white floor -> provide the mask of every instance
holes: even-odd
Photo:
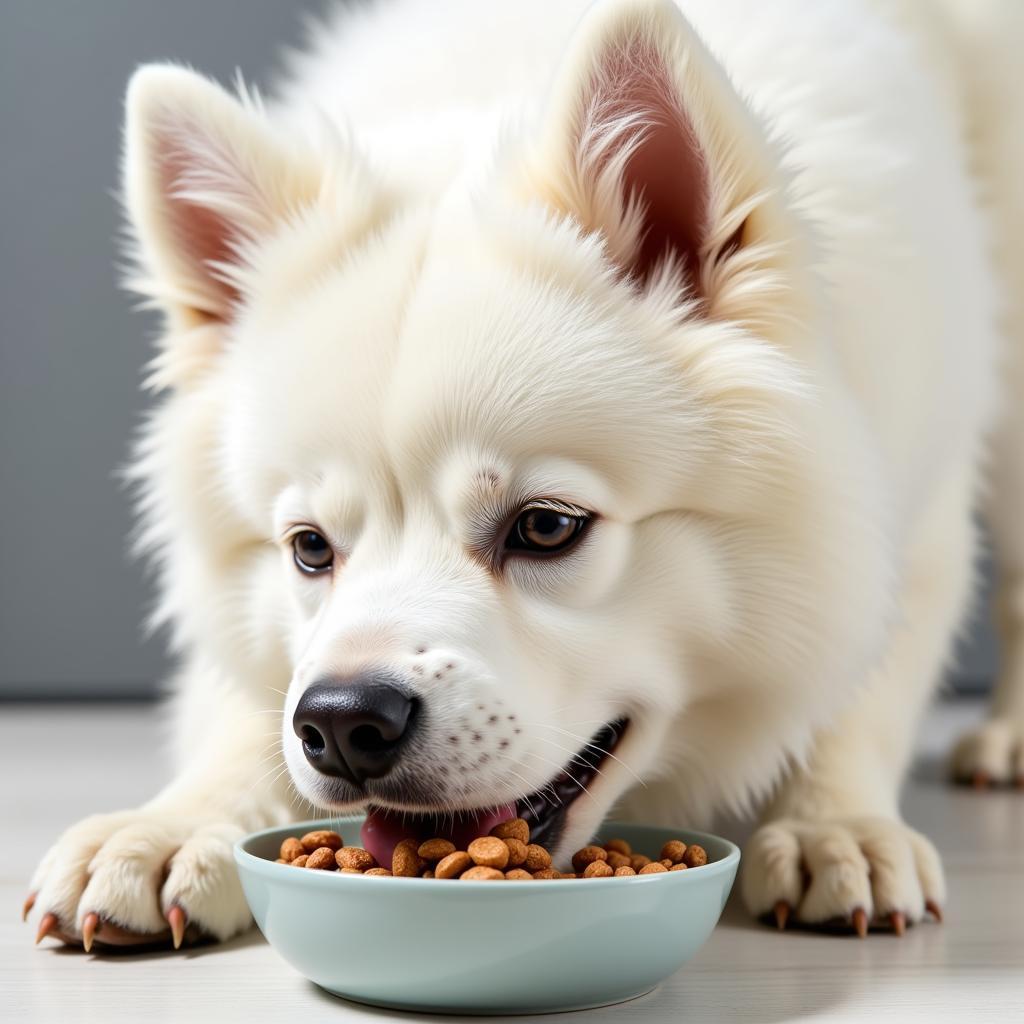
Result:
[[[951,886],[946,923],[913,927],[903,939],[875,934],[864,940],[796,932],[779,934],[749,921],[734,898],[712,939],[691,963],[655,992],[629,1004],[588,1012],[586,1021],[655,1024],[671,1022],[826,1020],[833,1021],[1024,1021],[1024,792],[977,793],[949,789],[941,779],[939,758],[956,732],[982,708],[963,702],[936,708],[922,731],[921,756],[905,797],[909,822],[933,836],[944,856]],[[62,827],[86,813],[133,805],[150,795],[166,775],[159,757],[159,712],[148,706],[69,706],[42,704],[0,707],[0,905],[8,909],[0,917],[0,1020],[159,1024],[164,1021],[273,1022],[428,1020],[364,1008],[329,997],[296,974],[253,932],[228,944],[175,953],[98,957],[49,944],[32,946],[33,927],[21,924],[19,912],[34,861]]]

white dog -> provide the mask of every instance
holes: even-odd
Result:
[[[901,822],[897,796],[917,718],[944,665],[971,592],[975,508],[985,459],[998,486],[993,519],[1004,571],[1002,608],[1008,652],[993,719],[960,747],[960,774],[1006,779],[1024,768],[1024,372],[1024,93],[1017,87],[1023,6],[757,0],[476,3],[392,0],[337,13],[267,109],[180,67],[143,67],[129,86],[124,189],[138,248],[136,288],[163,311],[167,326],[149,382],[162,396],[137,453],[145,544],[161,568],[160,622],[170,623],[181,663],[172,706],[181,773],[148,805],[76,824],[31,883],[44,932],[91,944],[193,930],[226,939],[250,923],[230,849],[240,834],[320,809],[371,809],[364,842],[382,858],[403,833],[479,829],[516,808],[561,856],[585,841],[614,804],[628,816],[699,826],[717,809],[765,809],[745,856],[744,895],[753,914],[903,927],[944,904],[942,869],[932,844]],[[992,446],[998,380],[1011,388]],[[999,320],[1018,345],[998,364]]]

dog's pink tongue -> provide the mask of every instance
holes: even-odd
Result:
[[[477,812],[463,812],[454,817],[412,814],[371,808],[361,828],[361,839],[363,847],[372,854],[380,865],[390,867],[395,847],[404,839],[411,838],[420,842],[437,837],[449,839],[458,849],[465,850],[470,842],[477,837],[487,835],[495,825],[516,817],[515,804],[507,804],[496,808]]]

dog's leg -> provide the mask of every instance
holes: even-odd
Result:
[[[1001,662],[988,721],[964,735],[953,754],[954,775],[983,789],[990,783],[1014,782],[1024,787],[1024,176],[1024,94],[1019,87],[1019,40],[1024,37],[1024,8],[1018,4],[1003,4],[997,8],[963,5],[956,10],[966,21],[964,39],[969,49],[966,62],[973,99],[975,162],[984,183],[985,202],[991,207],[990,228],[993,236],[996,272],[1003,306],[1002,414],[993,436],[989,462],[990,492],[987,512],[994,543],[999,579],[994,611],[1001,639]]]
[[[155,798],[138,809],[90,816],[67,830],[45,855],[32,881],[30,900],[40,912],[40,932],[87,945],[119,945],[172,940],[177,947],[185,934],[225,939],[249,927],[250,917],[233,862],[232,843],[246,832],[289,819],[291,796],[279,751],[280,717],[269,700],[261,706],[252,694],[226,683],[211,672],[194,672],[184,683],[182,735],[188,745],[186,768]]]
[[[818,736],[808,761],[783,783],[744,853],[743,894],[750,911],[759,916],[774,913],[781,927],[787,919],[813,924],[844,922],[863,935],[872,920],[888,924],[897,932],[923,917],[927,909],[940,916],[945,894],[940,859],[930,841],[901,821],[898,804],[900,782],[906,768],[919,715],[940,674],[970,592],[975,531],[971,520],[972,472],[966,469],[947,482],[941,494],[935,497],[918,531],[908,567],[900,610],[886,657],[854,702],[832,727]]]

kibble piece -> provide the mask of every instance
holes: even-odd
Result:
[[[607,853],[603,848],[593,845],[589,845],[584,847],[575,853],[572,858],[573,869],[578,873],[584,872],[586,867],[591,863],[598,860],[603,861],[607,861]]]
[[[436,864],[434,870],[436,879],[451,879],[459,876],[473,865],[472,859],[466,851],[455,851],[444,858]]]
[[[417,877],[426,866],[425,862],[418,856],[418,842],[409,838],[398,843],[394,850],[392,860],[392,874],[397,877]]]
[[[335,851],[329,847],[323,846],[313,851],[308,856],[305,864],[306,868],[322,870],[336,870],[337,866],[335,858]]]
[[[533,875],[528,871],[519,868],[515,868],[505,872],[505,878],[508,880],[533,880]]]
[[[296,837],[288,837],[282,843],[280,849],[280,857],[286,861],[290,862],[307,852],[304,847],[302,842]]]
[[[527,860],[529,847],[522,841],[512,837],[502,839],[509,850],[508,868],[515,868],[525,864]]]
[[[614,870],[624,866],[630,866],[630,856],[616,851],[607,851],[607,862]]]
[[[614,869],[614,876],[619,877],[635,876],[637,873],[632,867],[627,864]]]
[[[354,869],[362,872],[379,866],[370,851],[357,847],[344,847],[336,851],[335,857],[339,868],[344,869]]]
[[[278,858],[274,861],[277,863],[284,864],[290,864],[290,861],[283,858]]]
[[[308,855],[303,854],[290,862],[291,866],[301,867],[305,866],[308,860]]]
[[[583,873],[583,878],[606,877],[611,877],[614,873],[610,865],[605,860],[594,860],[587,865]]]
[[[456,849],[455,845],[447,839],[439,838],[433,838],[422,843],[418,848],[418,856],[425,860],[432,862],[440,861],[455,851]]]
[[[669,870],[672,871],[686,870],[689,866],[684,863],[680,863],[672,866]]]
[[[582,876],[577,875],[575,872],[567,872],[563,873],[559,872],[555,872],[553,876],[557,879],[565,879],[563,880],[575,879]]]
[[[358,869],[348,867],[339,868],[339,873],[359,874],[360,875],[364,874],[364,872]]]
[[[630,865],[638,872],[645,866],[651,862],[651,858],[641,854],[633,854],[630,858]]]
[[[491,829],[490,836],[502,839],[514,838],[524,843],[529,843],[530,833],[529,825],[524,819],[516,818],[498,824]]]
[[[502,871],[486,865],[477,865],[464,872],[460,877],[460,880],[504,880],[505,877]]]
[[[641,868],[638,873],[639,875],[658,873],[667,873],[668,869],[663,864],[658,861],[652,861]]]
[[[429,869],[424,870],[421,876],[423,878],[435,878],[434,870],[427,868]]]
[[[680,840],[670,840],[664,844],[660,852],[660,860],[669,859],[673,865],[681,862],[688,846]]]
[[[682,861],[690,868],[702,866],[707,863],[707,854],[703,847],[696,844],[691,844],[687,849]]]
[[[538,871],[532,872],[532,878],[539,880],[554,879],[559,877],[558,873],[550,868],[546,868]]]
[[[364,874],[368,876],[392,876],[392,872],[388,869],[380,867],[374,867],[365,871]]]
[[[537,844],[528,844],[525,849],[525,856],[524,865],[528,871],[534,872],[552,867],[552,860],[548,851],[543,847]]]
[[[337,833],[329,830],[315,830],[304,835],[300,841],[305,853],[310,854],[320,848],[326,847],[334,851],[340,849],[343,845],[342,837]]]
[[[509,849],[502,838],[491,836],[475,838],[469,845],[467,851],[476,865],[496,869],[504,869],[508,863],[509,857]]]
[[[672,859],[668,858],[663,858],[658,861],[667,869],[670,869],[673,865]]]
[[[604,844],[604,849],[610,853],[614,852],[629,857],[632,853],[632,849],[629,843],[622,839],[612,839]]]

